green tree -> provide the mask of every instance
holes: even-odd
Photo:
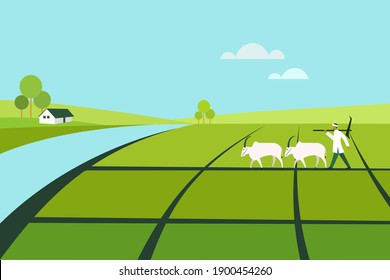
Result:
[[[22,95],[18,95],[15,100],[15,104],[16,108],[20,110],[21,118],[23,118],[23,110],[27,108],[29,103],[28,99],[24,96]]]
[[[215,117],[215,111],[212,109],[210,109],[206,114],[206,116],[209,120],[209,124],[211,124],[211,120]]]
[[[201,114],[202,114],[203,120],[203,125],[204,123],[204,119],[205,115],[210,109],[210,103],[206,100],[201,100],[198,104],[198,109]]]
[[[198,125],[200,121],[201,118],[202,120],[202,116],[203,116],[201,112],[199,112],[199,111],[195,113],[194,117],[198,120]]]
[[[48,92],[42,91],[38,96],[34,98],[34,103],[37,107],[41,109],[41,112],[50,105],[51,101],[51,98]]]
[[[32,103],[33,103],[32,99],[36,97],[41,93],[42,89],[42,84],[39,78],[33,75],[28,75],[23,78],[20,83],[20,90],[21,92],[25,97],[30,99],[30,118],[32,118]]]

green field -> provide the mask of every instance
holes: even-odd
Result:
[[[163,234],[152,259],[163,260],[175,260],[179,259],[190,260],[246,260],[269,259],[299,259],[299,256],[294,234],[294,225],[288,225],[211,225],[200,224],[198,225],[183,224],[181,225],[168,225]]]
[[[24,112],[24,117],[20,119],[20,111],[15,108],[13,101],[4,100],[0,100],[0,137],[2,140],[0,149],[0,153],[10,150],[17,147],[37,141],[63,135],[91,130],[115,127],[120,126],[143,125],[156,124],[176,124],[181,122],[140,115],[117,112],[105,110],[81,107],[56,104],[50,105],[50,108],[66,108],[70,110],[75,117],[71,123],[66,123],[54,125],[40,124],[37,116],[42,112],[39,108],[33,107],[33,118],[28,117],[29,113],[27,109]]]
[[[385,259],[390,260],[390,208],[387,200],[390,192],[390,166],[384,159],[389,158],[390,152],[382,148],[386,140],[380,139],[380,145],[370,148],[371,136],[376,130],[389,131],[390,125],[377,126],[366,124],[353,125],[352,137],[356,141],[346,153],[353,169],[347,170],[340,158],[333,170],[324,169],[323,162],[314,170],[315,159],[306,160],[308,168],[304,169],[301,164],[294,170],[292,157],[284,158],[284,169],[278,163],[271,169],[271,158],[263,158],[263,170],[257,164],[250,170],[248,157],[240,157],[244,138],[253,132],[248,145],[256,141],[279,143],[285,151],[287,139],[300,129],[300,140],[306,142],[320,142],[326,146],[328,165],[332,156],[331,141],[323,132],[312,132],[313,128],[327,127],[323,124],[298,125],[294,124],[249,124],[245,125],[221,125],[189,126],[153,136],[121,149],[87,168],[40,208],[36,215],[31,217],[24,229],[4,254],[2,259],[233,259]],[[380,191],[375,180],[379,182],[385,193]],[[369,170],[363,163],[362,157],[367,162]],[[383,138],[388,140],[388,132]]]
[[[164,212],[176,195],[181,189],[196,173],[192,171],[175,172],[157,171],[136,171],[132,172],[112,171],[87,171],[74,180],[56,196],[38,213],[37,217],[101,217],[108,218],[112,217],[129,218],[160,218]],[[117,183],[108,188],[106,187],[116,180]],[[85,201],[88,201],[88,208],[85,207]],[[108,204],[111,207],[101,207]],[[71,203],[72,207],[68,207]]]
[[[293,172],[284,172],[282,175],[272,171],[257,172],[245,171],[206,171],[193,185],[180,202],[172,214],[172,218],[184,218],[231,219],[280,219],[282,220],[293,219],[293,211],[292,190],[291,183],[293,179]]]
[[[45,139],[68,134],[82,132],[86,131],[114,127],[110,126],[93,125],[82,123],[67,123],[65,124],[58,125],[47,127],[29,127],[7,128],[0,128],[0,137],[1,139],[0,154],[7,151],[18,147],[24,145]]]
[[[103,125],[131,125],[154,124],[173,124],[182,123],[182,122],[147,116],[106,110],[59,104],[51,104],[48,108],[66,108],[70,110],[74,116],[74,121],[85,123]],[[0,118],[13,118],[20,119],[20,111],[15,108],[14,101],[8,100],[0,100]],[[42,111],[33,105],[33,118],[37,118]],[[27,108],[24,112],[25,119],[29,116],[29,112]]]

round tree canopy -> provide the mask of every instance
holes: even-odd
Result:
[[[213,119],[215,116],[215,111],[212,109],[211,109],[206,113],[206,117],[209,119]]]
[[[20,83],[20,90],[23,95],[28,98],[33,98],[37,96],[41,93],[42,89],[42,84],[39,78],[33,75],[28,75],[23,78]]]
[[[207,100],[203,100],[199,102],[198,105],[198,110],[202,113],[207,113],[210,109],[210,104]]]
[[[195,113],[195,118],[198,120],[202,119],[202,113],[198,111],[198,112]]]
[[[38,108],[42,109],[46,108],[50,105],[51,101],[51,97],[50,96],[47,92],[43,91],[38,95],[38,96],[34,98],[34,103]]]
[[[16,97],[15,101],[15,105],[19,110],[23,110],[27,108],[29,103],[28,99],[24,96],[22,95],[20,95]]]

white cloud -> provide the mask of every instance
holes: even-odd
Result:
[[[254,43],[250,43],[241,47],[236,54],[235,54],[231,52],[226,52],[222,55],[220,59],[223,60],[227,60],[232,59],[230,60],[239,59],[283,59],[285,58],[283,52],[279,50],[272,50],[269,54],[267,51],[264,47],[258,44]]]
[[[306,72],[299,68],[291,68],[287,70],[281,75],[277,73],[273,73],[267,78],[272,80],[283,79],[309,79],[308,74],[307,76]]]

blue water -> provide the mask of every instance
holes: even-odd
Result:
[[[155,133],[180,127],[180,125],[155,125],[151,126],[141,126],[114,128],[90,131],[62,136],[33,143],[8,151],[0,155],[0,221],[2,221],[20,205],[31,196],[49,183],[73,168],[98,155],[109,150],[126,143]]]

